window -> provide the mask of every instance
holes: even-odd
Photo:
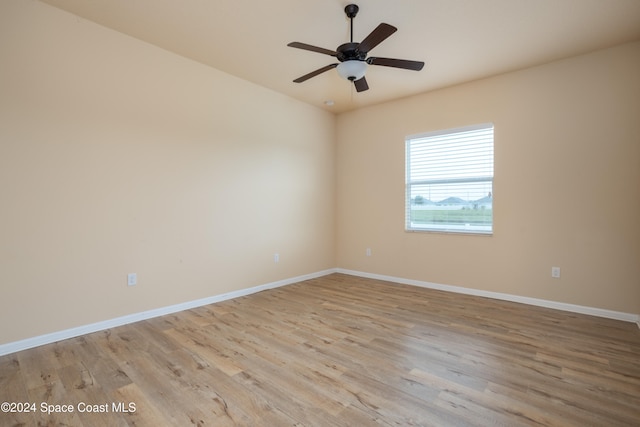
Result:
[[[433,132],[407,137],[406,142],[406,231],[429,231],[492,234],[493,228],[493,177],[494,157],[493,143],[494,139],[493,124],[484,124],[467,127]]]

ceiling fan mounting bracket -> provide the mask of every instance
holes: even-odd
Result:
[[[348,18],[352,19],[355,18],[359,10],[359,7],[355,4],[350,4],[346,6],[344,10]]]

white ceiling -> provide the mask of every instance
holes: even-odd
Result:
[[[361,41],[382,21],[397,27],[398,31],[370,52],[370,56],[388,57],[424,61],[427,65],[419,72],[370,65],[367,71],[368,91],[357,93],[350,83],[341,79],[334,69],[297,85],[293,79],[336,61],[331,56],[287,47],[288,42],[297,41],[333,50],[349,40],[349,22],[343,10],[350,1],[336,0],[40,0],[84,18],[276,91],[331,111],[340,112],[535,65],[631,41],[640,40],[640,0],[357,0],[360,10],[354,22],[354,41]],[[334,106],[324,105],[325,100],[334,100]]]

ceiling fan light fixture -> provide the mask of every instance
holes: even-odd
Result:
[[[353,81],[361,79],[365,74],[367,66],[366,62],[358,60],[347,60],[338,64],[337,69],[338,74],[346,80]]]

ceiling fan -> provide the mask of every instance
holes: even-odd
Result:
[[[365,91],[369,89],[365,76],[367,65],[377,65],[419,71],[423,68],[425,62],[389,58],[371,57],[367,58],[367,53],[395,32],[397,28],[391,25],[384,23],[379,24],[361,43],[353,42],[353,21],[360,8],[354,4],[349,4],[344,9],[347,16],[350,20],[350,42],[341,45],[334,51],[298,42],[291,42],[287,46],[324,54],[336,57],[339,62],[325,66],[293,80],[296,83],[300,83],[336,67],[340,76],[354,83],[357,92]]]

